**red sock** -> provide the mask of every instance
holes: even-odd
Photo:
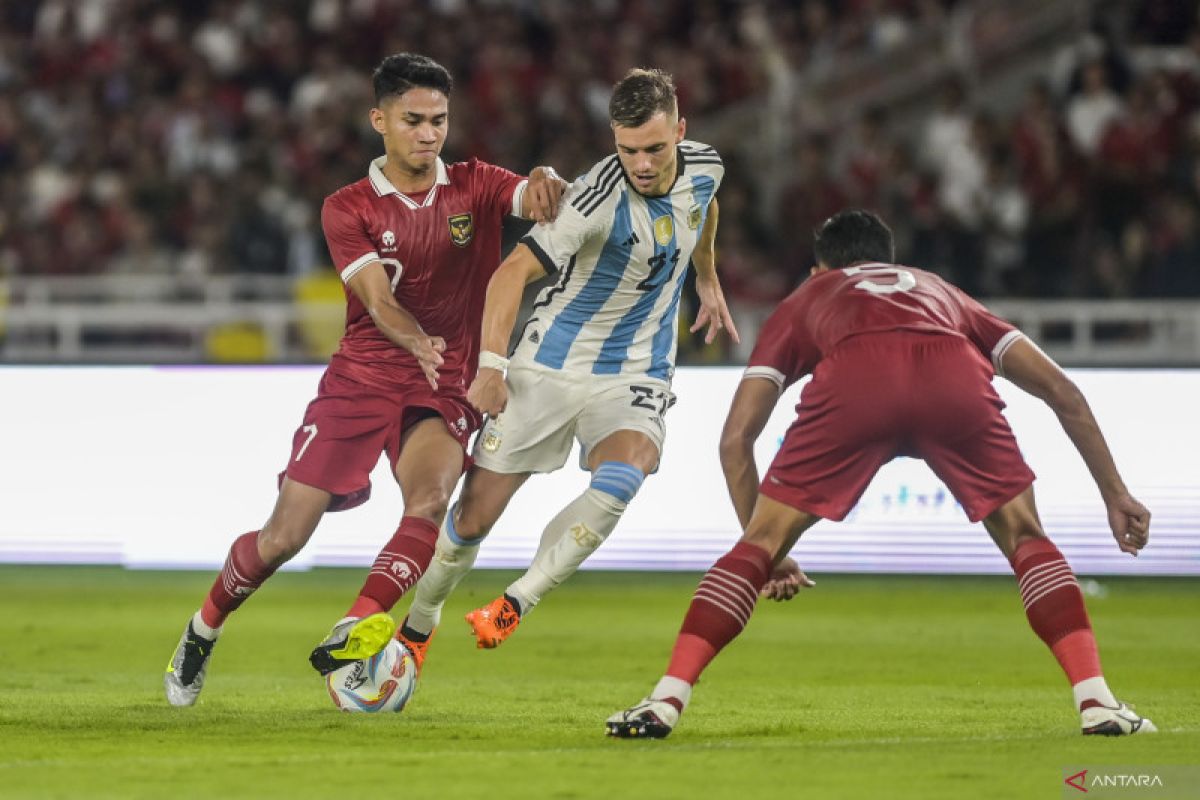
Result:
[[[213,585],[201,611],[201,616],[205,623],[214,628],[220,627],[228,615],[238,608],[262,583],[273,574],[276,568],[263,562],[259,555],[257,542],[260,531],[252,531],[237,538],[232,545],[222,570]]]
[[[1095,639],[1084,604],[1081,590],[1070,567],[1057,547],[1047,539],[1026,539],[1014,552],[1011,562],[1019,583],[1020,594],[1030,623],[1035,632],[1051,649],[1072,685],[1086,679],[1102,675]]]
[[[666,675],[694,684],[701,673],[722,648],[735,638],[744,628],[753,612],[759,593],[770,575],[772,558],[766,551],[756,545],[740,542],[713,565],[700,582],[684,620],[672,654]]]
[[[396,532],[377,557],[356,601],[347,612],[347,616],[365,616],[371,613],[390,610],[421,576],[431,560],[438,535],[438,526],[431,521],[417,517],[405,516],[402,520]]]

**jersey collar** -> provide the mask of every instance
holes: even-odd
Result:
[[[393,194],[412,209],[431,206],[436,196],[438,186],[450,184],[447,167],[439,156],[435,164],[436,173],[435,184],[427,194],[423,203],[418,203],[404,193],[399,191],[386,177],[381,170],[386,162],[386,155],[373,159],[369,166],[368,177],[372,186],[378,195],[382,197],[388,194]]]

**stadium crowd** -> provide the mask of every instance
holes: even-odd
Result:
[[[967,0],[765,0],[755,4],[724,0],[586,0],[196,0],[183,4],[145,0],[7,0],[0,9],[0,275],[150,274],[193,277],[233,273],[306,275],[328,262],[317,216],[325,194],[362,176],[380,145],[360,109],[370,105],[368,72],[384,55],[403,50],[423,51],[446,65],[459,81],[447,154],[451,160],[476,155],[522,172],[543,162],[572,177],[613,146],[603,124],[611,83],[630,65],[655,65],[674,73],[692,136],[704,136],[708,119],[766,100],[775,87],[767,52],[779,52],[792,74],[818,74],[849,52],[889,53],[905,47],[914,31],[944,26]],[[891,108],[870,106],[848,123],[806,117],[789,126],[787,155],[774,165],[751,164],[726,125],[713,142],[726,153],[729,172],[721,197],[720,262],[729,296],[741,306],[774,304],[804,275],[810,262],[809,231],[832,212],[849,205],[875,208],[895,224],[902,260],[939,271],[981,296],[1104,297],[1200,297],[1200,33],[1195,0],[1105,4],[1084,41],[1063,54],[1062,69],[1030,84],[1024,100],[1010,109],[993,109],[973,79],[947,79],[919,125],[899,125]],[[784,177],[772,203],[757,202],[764,176]],[[774,48],[764,48],[749,19],[767,19]]]

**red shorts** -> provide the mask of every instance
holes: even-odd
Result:
[[[328,370],[321,379],[316,398],[308,405],[302,425],[295,433],[288,467],[279,475],[280,483],[285,475],[295,481],[327,491],[334,495],[328,510],[339,511],[359,506],[370,497],[370,474],[378,462],[381,453],[386,453],[393,470],[399,457],[403,433],[420,420],[432,416],[441,416],[448,430],[466,452],[469,439],[481,424],[481,417],[462,394],[443,388],[435,392],[426,384],[415,384],[404,389],[384,390],[362,384]],[[469,463],[464,457],[464,470]]]
[[[882,465],[898,456],[922,458],[961,503],[972,523],[980,520],[1025,490],[1036,478],[1022,456],[1003,413],[1004,404],[993,388],[991,366],[971,343],[955,336],[891,332],[855,337],[841,344],[818,363],[811,381],[803,390],[797,415],[760,487],[762,494],[793,507],[832,520],[844,519]]]

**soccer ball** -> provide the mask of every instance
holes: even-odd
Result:
[[[326,674],[326,683],[329,694],[336,706],[345,712],[400,712],[412,695],[416,681],[416,665],[413,654],[402,644],[393,637],[382,651],[368,659],[353,662]]]

